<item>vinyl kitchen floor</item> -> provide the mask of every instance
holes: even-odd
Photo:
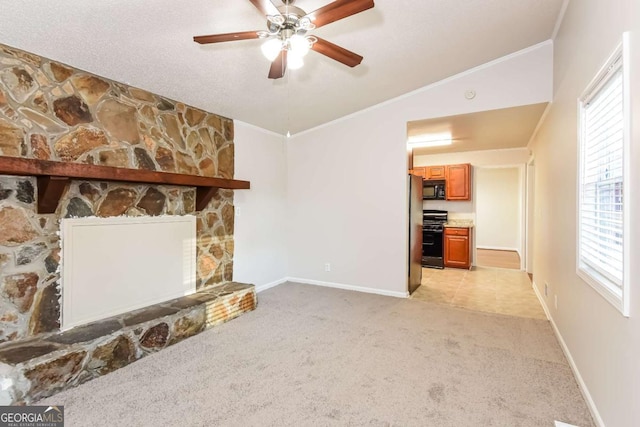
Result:
[[[411,298],[478,311],[502,314],[529,318],[546,319],[546,315],[533,290],[531,282],[527,274],[521,271],[505,269],[481,267],[475,267],[471,270],[449,269],[442,270],[423,268],[422,285],[412,294]]]

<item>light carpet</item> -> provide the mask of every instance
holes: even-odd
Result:
[[[548,321],[481,313],[418,301],[291,283],[287,283],[260,293],[257,310],[76,388],[60,393],[37,404],[65,405],[66,426],[337,426],[351,425],[386,426],[536,426],[554,426],[554,419],[583,427],[593,426],[590,414]]]

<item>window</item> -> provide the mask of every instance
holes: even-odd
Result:
[[[579,192],[578,246],[577,271],[582,278],[626,316],[628,315],[628,262],[624,262],[628,252],[625,247],[628,225],[626,221],[625,194],[629,194],[629,180],[624,178],[628,172],[628,160],[629,118],[626,96],[627,86],[623,49],[621,45],[587,89],[580,101]]]

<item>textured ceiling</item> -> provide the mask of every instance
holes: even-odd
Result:
[[[452,145],[441,147],[423,147],[414,149],[414,155],[438,154],[443,153],[526,147],[548,103],[535,104],[438,118],[408,122],[407,127],[407,136],[450,133],[453,140]]]
[[[302,69],[288,72],[284,78],[276,81],[266,79],[270,63],[260,53],[260,39],[203,46],[193,43],[192,36],[197,35],[265,29],[265,21],[249,0],[193,0],[188,2],[125,0],[96,1],[78,0],[53,1],[31,0],[1,0],[0,43],[19,48],[219,114],[283,134],[300,132],[419,88],[454,74],[551,38],[562,0],[376,0],[375,8],[315,30],[314,34],[364,56],[363,64],[352,69],[315,52],[310,52]],[[309,12],[327,4],[330,0],[298,0],[295,5]]]

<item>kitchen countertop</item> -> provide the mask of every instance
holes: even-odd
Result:
[[[444,224],[444,227],[467,228],[473,228],[474,226],[473,220],[459,220],[453,219],[451,220],[447,220],[449,221]]]

